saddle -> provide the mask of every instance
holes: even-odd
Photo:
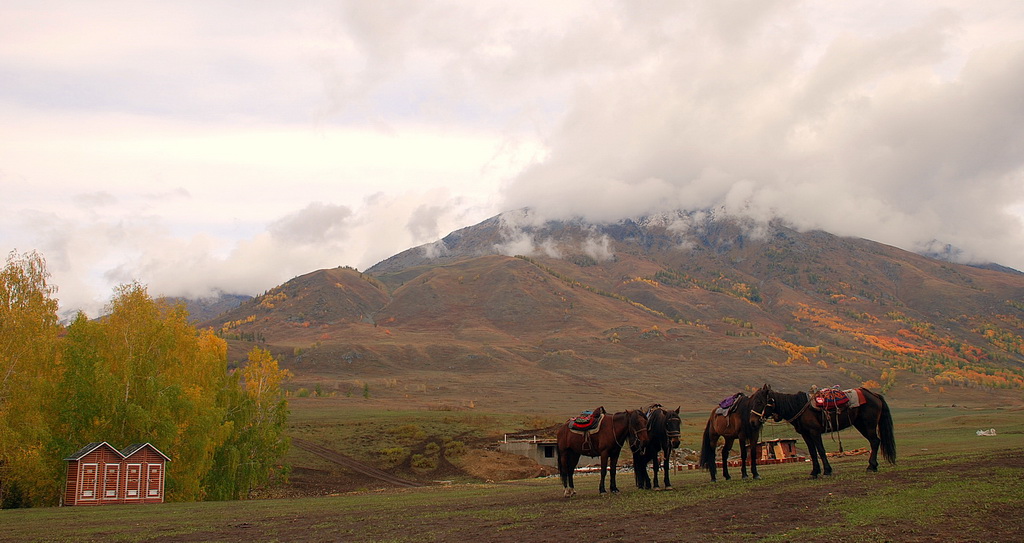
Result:
[[[745,396],[744,392],[739,392],[731,396],[724,398],[718,405],[715,411],[716,415],[722,416],[726,416],[734,410],[739,399]]]
[[[592,411],[585,411],[568,421],[569,429],[574,432],[583,433],[594,431],[599,427],[606,410],[602,406]]]
[[[851,402],[849,394],[851,392],[857,393],[853,390],[847,391],[842,390],[837,386],[822,389],[816,392],[813,397],[813,407],[818,410],[837,411],[849,406]],[[859,405],[859,403],[855,403],[853,406]]]

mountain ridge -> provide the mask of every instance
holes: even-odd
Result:
[[[872,385],[902,402],[932,402],[1001,397],[1018,403],[1024,382],[1024,275],[945,262],[867,240],[836,236],[823,231],[799,232],[777,221],[760,224],[707,214],[678,214],[599,225],[580,220],[531,222],[525,213],[498,216],[454,232],[436,242],[398,253],[363,272],[348,268],[318,271],[295,278],[206,323],[232,342],[234,357],[254,342],[269,345],[295,373],[297,383],[348,393],[371,382],[381,397],[405,397],[420,403],[524,404],[549,408],[593,400],[667,401],[665,390],[702,402],[767,381],[786,388]]]

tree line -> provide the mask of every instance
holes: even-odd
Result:
[[[290,444],[284,433],[288,407],[281,384],[290,376],[265,349],[255,347],[242,367],[228,369],[227,344],[210,329],[198,330],[190,323],[184,304],[172,305],[153,299],[142,284],[132,283],[117,287],[104,317],[90,320],[81,312],[68,324],[60,323],[55,287],[50,284],[44,258],[37,253],[10,253],[0,275],[0,507],[58,505],[63,490],[66,458],[87,443],[106,441],[119,448],[135,443],[150,443],[170,456],[164,492],[169,500],[239,499],[274,475]]]

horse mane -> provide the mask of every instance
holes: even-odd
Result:
[[[782,417],[787,419],[792,417],[802,410],[809,400],[807,393],[803,391],[791,394],[772,390],[772,395],[775,401],[775,411]]]
[[[739,415],[740,422],[745,433],[749,433],[757,429],[751,422],[750,424],[751,402],[751,397],[744,394],[736,400],[736,411]]]

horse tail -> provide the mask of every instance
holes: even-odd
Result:
[[[879,418],[877,430],[881,443],[883,458],[891,464],[896,464],[896,447],[894,435],[894,426],[889,406],[881,394],[876,394],[881,404],[881,413]]]
[[[698,467],[713,470],[715,469],[717,461],[715,457],[717,443],[713,443],[711,439],[711,427],[713,414],[707,424],[703,433],[701,452]]]
[[[558,467],[560,478],[564,486],[567,483],[568,474],[565,469],[563,462],[563,443],[565,443],[563,428],[560,428],[556,433],[556,462]]]

